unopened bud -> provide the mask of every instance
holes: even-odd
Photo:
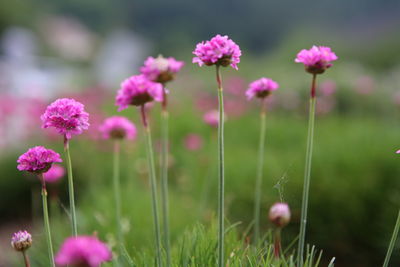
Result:
[[[278,202],[273,205],[270,209],[269,214],[269,220],[278,227],[281,228],[285,226],[289,223],[291,216],[290,210],[288,204]]]
[[[11,240],[11,244],[13,248],[17,251],[23,252],[24,251],[31,247],[32,243],[32,239],[31,234],[30,234],[26,231],[19,231],[15,233],[14,233]]]

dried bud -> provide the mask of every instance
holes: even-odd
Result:
[[[269,220],[278,227],[280,227],[280,228],[285,226],[289,223],[291,216],[290,210],[288,204],[278,202],[273,205],[270,209],[269,214]]]
[[[24,251],[31,247],[32,243],[32,238],[30,234],[26,231],[19,231],[15,233],[14,233],[12,238],[11,240],[11,244],[13,248],[17,251],[23,252]]]

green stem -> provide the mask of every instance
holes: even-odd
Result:
[[[311,167],[313,144],[314,127],[315,113],[316,99],[315,95],[316,83],[316,75],[314,74],[312,79],[311,94],[309,109],[309,114],[308,131],[307,142],[306,157],[305,168],[303,189],[302,202],[301,218],[300,225],[300,230],[298,248],[298,266],[301,267],[303,266],[303,259],[305,239],[305,235],[307,219],[308,203],[309,193],[310,179]]]
[[[154,229],[156,241],[156,248],[157,266],[162,266],[161,253],[161,246],[160,229],[158,215],[157,191],[156,177],[155,172],[155,167],[153,151],[152,144],[150,128],[147,123],[144,104],[141,107],[141,112],[142,120],[145,131],[146,138],[147,144],[147,154],[149,170],[149,176],[151,189],[152,199],[152,206],[154,225]]]
[[[77,225],[76,216],[75,205],[74,190],[73,179],[72,166],[70,152],[69,146],[69,142],[65,137],[64,145],[67,161],[68,182],[70,209],[72,228],[72,235],[76,237],[77,235]]]
[[[164,238],[164,247],[166,252],[167,262],[166,262],[168,267],[171,265],[170,246],[169,220],[169,206],[168,183],[168,145],[169,147],[168,138],[168,124],[169,114],[167,108],[167,96],[165,92],[165,87],[163,86],[164,95],[164,99],[162,107],[161,116],[161,130],[162,134],[161,157],[161,162],[160,166],[161,170],[161,182],[162,214]]]
[[[45,230],[48,248],[49,257],[50,261],[52,267],[55,267],[54,256],[52,242],[48,213],[47,196],[47,192],[44,178],[42,173],[38,175],[40,180],[42,184],[42,192],[41,190],[43,209],[44,229]]]
[[[120,257],[122,254],[122,247],[124,242],[123,237],[123,235],[121,225],[121,208],[120,185],[120,140],[115,140],[114,144],[114,148],[113,171],[113,181],[115,204],[115,218],[117,237],[118,248]]]
[[[390,242],[386,255],[383,265],[383,267],[387,267],[393,250],[394,246],[395,245],[399,230],[400,224],[400,209],[398,215],[397,219],[392,236]]]
[[[218,208],[218,223],[219,227],[218,238],[218,267],[224,267],[224,113],[223,90],[220,69],[220,65],[216,65],[216,76],[218,87],[219,112],[218,133],[218,155],[219,177],[219,185]]]
[[[255,187],[255,191],[254,220],[254,245],[256,245],[259,239],[260,229],[260,210],[262,179],[263,175],[264,153],[265,140],[266,124],[266,116],[265,99],[262,99],[260,117],[260,134],[259,145],[258,166]]]
[[[26,251],[22,251],[23,256],[25,265],[25,267],[30,267],[30,263],[28,255],[27,256]]]

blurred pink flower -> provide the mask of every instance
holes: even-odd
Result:
[[[217,110],[211,110],[204,114],[203,118],[204,122],[212,127],[218,127],[219,117],[219,111]]]
[[[366,76],[362,76],[356,79],[355,84],[354,90],[358,93],[362,95],[370,95],[374,90],[375,85],[372,77],[368,76],[364,75]]]
[[[119,106],[118,111],[125,109],[130,105],[140,106],[146,103],[154,100],[160,102],[163,100],[163,90],[161,84],[153,82],[149,80],[143,75],[136,75],[129,78],[122,82],[121,87],[117,94],[116,99],[116,105]]]
[[[164,58],[163,56],[159,55],[157,58],[149,57],[145,61],[143,66],[140,68],[140,72],[148,79],[155,82],[164,83],[173,80],[176,73],[180,71],[184,64],[184,62],[175,60],[173,57]]]
[[[245,89],[246,84],[244,79],[240,77],[234,76],[235,77],[230,77],[226,79],[226,88],[227,92],[235,96],[240,96],[244,93],[243,92]]]
[[[235,98],[231,98],[227,97],[224,104],[224,108],[227,115],[228,116],[231,118],[235,117],[239,117],[244,114],[247,109],[247,103],[241,99]]]
[[[53,163],[58,162],[62,162],[60,155],[54,151],[50,149],[46,149],[45,147],[41,146],[37,146],[32,148],[31,148],[26,152],[19,157],[17,161],[18,165],[17,168],[21,171],[26,171],[38,173],[42,173],[48,171]]]
[[[334,98],[330,97],[319,97],[316,106],[316,113],[320,115],[324,115],[332,111],[334,108],[336,104],[336,100]]]
[[[191,151],[196,151],[201,149],[203,145],[203,139],[200,135],[192,133],[193,134],[189,134],[185,137],[184,142],[186,149],[190,150]]]
[[[283,227],[289,223],[291,216],[290,210],[288,204],[279,202],[272,205],[269,212],[269,220],[278,227]]]
[[[48,106],[45,112],[41,117],[43,123],[42,127],[44,128],[53,127],[57,129],[58,133],[64,135],[66,139],[71,139],[72,135],[76,135],[80,134],[89,127],[89,115],[84,109],[84,105],[73,99],[63,98],[57,100]]]
[[[400,154],[400,150],[398,150],[397,149],[396,154]]]
[[[336,90],[337,85],[336,85],[335,81],[329,80],[325,80],[327,81],[322,82],[319,87],[320,87],[320,90],[323,96],[330,96],[334,94]]]
[[[192,61],[194,63],[198,63],[199,66],[205,65],[210,66],[215,64],[220,65],[225,67],[231,65],[234,69],[238,69],[237,65],[240,61],[241,51],[238,45],[226,36],[222,36],[218,34],[209,41],[202,42],[197,44],[196,49],[192,52],[195,56]]]
[[[99,128],[100,132],[102,133],[102,137],[105,139],[133,139],[135,138],[137,133],[135,125],[129,120],[127,118],[120,116],[114,116],[107,118]]]
[[[246,92],[246,97],[247,95],[248,100],[250,100],[255,97],[262,98],[269,96],[271,92],[276,90],[279,88],[279,84],[273,80],[272,79],[263,77],[250,83],[249,87]]]
[[[111,250],[107,246],[107,245],[98,240],[96,237],[90,236],[78,236],[76,237],[70,237],[65,240],[55,258],[56,264],[59,266],[65,266],[78,267],[82,266],[93,267],[99,267],[103,262],[112,261],[112,254]]]
[[[54,183],[60,180],[65,174],[65,168],[62,166],[58,164],[53,164],[47,172],[43,173],[43,176],[45,181],[50,183]]]
[[[299,52],[295,60],[296,63],[303,63],[307,72],[314,74],[320,74],[324,72],[324,71],[332,66],[331,62],[337,60],[338,58],[335,53],[331,51],[331,48],[322,46],[317,46],[313,45],[311,49],[308,50],[304,49]]]

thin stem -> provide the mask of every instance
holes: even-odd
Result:
[[[259,239],[260,229],[260,210],[262,179],[263,175],[264,153],[265,140],[266,124],[266,114],[265,99],[262,99],[260,115],[260,129],[259,146],[258,153],[259,151],[258,160],[258,166],[255,187],[255,192],[254,197],[255,195],[254,216],[254,245],[256,245]]]
[[[383,267],[387,267],[390,259],[391,257],[392,252],[397,238],[400,226],[400,209],[398,215],[397,219],[393,232],[389,245],[386,255],[383,265]]]
[[[27,256],[26,251],[22,251],[23,256],[25,265],[25,267],[30,267],[30,263],[28,255]]]
[[[305,235],[307,219],[308,203],[309,193],[310,179],[311,167],[313,144],[314,127],[315,113],[316,99],[315,95],[316,83],[316,76],[314,73],[312,80],[311,93],[309,109],[309,114],[308,131],[307,142],[306,157],[305,168],[303,189],[302,202],[301,218],[300,225],[300,230],[298,248],[298,266],[303,267],[303,259],[305,239]]]
[[[219,185],[218,208],[218,223],[219,227],[218,238],[218,267],[224,267],[224,112],[223,91],[221,75],[220,71],[220,67],[218,64],[216,67],[216,76],[218,87],[219,112],[218,131],[218,155],[219,177]]]
[[[278,227],[275,231],[274,242],[274,255],[276,259],[278,259],[280,258],[281,244],[281,228]]]
[[[162,266],[161,253],[161,246],[160,229],[158,215],[157,191],[156,177],[155,172],[155,167],[153,151],[152,144],[150,128],[147,123],[144,105],[142,105],[141,110],[142,120],[145,131],[147,142],[147,152],[149,171],[149,177],[151,189],[152,199],[152,205],[154,225],[154,229],[156,241],[156,246],[157,266]]]
[[[113,181],[115,204],[115,219],[117,236],[118,248],[121,257],[122,253],[122,247],[124,242],[123,237],[123,235],[121,225],[121,208],[120,185],[120,140],[116,139],[114,143],[114,148],[113,171]]]
[[[170,246],[169,220],[169,206],[168,183],[168,149],[169,145],[168,134],[169,134],[168,125],[169,114],[167,108],[167,98],[166,89],[163,83],[163,98],[161,116],[161,130],[162,134],[161,141],[161,159],[160,163],[161,183],[162,212],[163,230],[163,245],[166,251],[167,263],[166,261],[168,267],[171,265]]]
[[[76,215],[75,206],[74,189],[73,180],[72,165],[70,153],[69,144],[68,140],[64,137],[64,146],[66,154],[67,162],[68,181],[69,197],[70,205],[70,209],[72,228],[72,235],[76,237],[77,235],[77,226]]]
[[[41,190],[42,198],[43,210],[44,228],[46,235],[49,256],[50,262],[52,267],[55,267],[54,256],[52,242],[48,213],[47,196],[47,192],[44,178],[42,173],[38,175],[40,180],[42,184],[42,192]]]

